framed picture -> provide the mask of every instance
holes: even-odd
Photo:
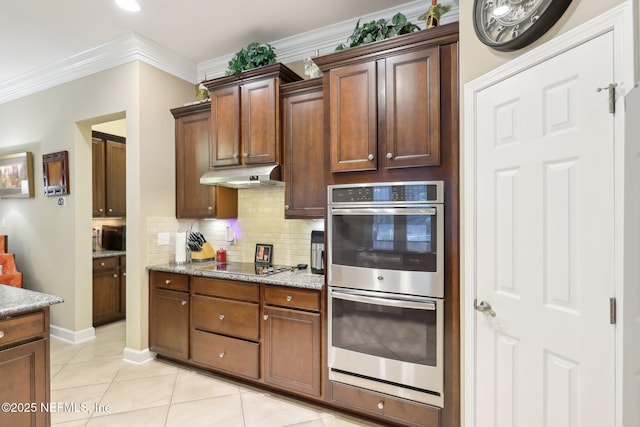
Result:
[[[70,194],[68,159],[68,151],[62,151],[60,152],[47,154],[43,155],[43,168],[44,194],[47,196],[57,196]]]
[[[15,154],[0,155],[0,198],[29,198],[34,197],[33,164],[33,157],[31,152],[23,152]]]
[[[259,243],[256,244],[255,257],[255,264],[265,264],[270,265],[272,264],[273,250],[273,244],[263,244]]]

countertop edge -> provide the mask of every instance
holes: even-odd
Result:
[[[63,303],[64,299],[60,297],[26,289],[0,284],[0,318],[12,315],[35,310],[48,306]]]

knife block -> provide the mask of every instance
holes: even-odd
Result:
[[[191,257],[192,261],[200,262],[214,260],[216,255],[216,251],[213,248],[209,242],[205,242],[200,251],[191,253]]]

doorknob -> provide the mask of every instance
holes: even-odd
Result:
[[[495,317],[496,315],[495,311],[494,311],[489,303],[485,301],[481,301],[480,303],[475,305],[476,310],[482,313],[490,315],[491,317]]]

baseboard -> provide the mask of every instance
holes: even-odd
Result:
[[[96,338],[95,332],[95,328],[91,327],[78,331],[74,331],[54,325],[50,325],[50,336],[53,338],[70,343],[75,344],[86,342],[92,340]]]
[[[156,353],[149,350],[148,348],[143,350],[136,350],[131,348],[125,347],[123,360],[129,363],[138,364],[138,365],[146,363],[154,359],[156,355]]]

